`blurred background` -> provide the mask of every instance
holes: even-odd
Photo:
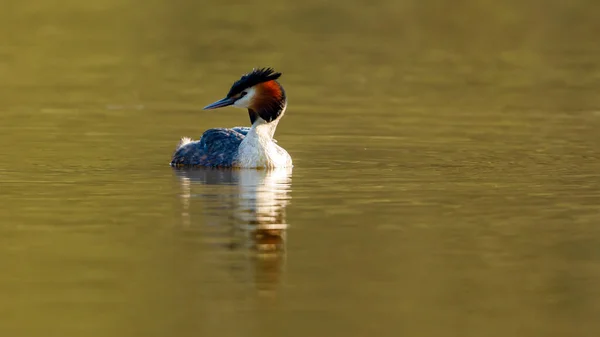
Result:
[[[0,336],[298,336],[315,335],[366,336],[600,336],[600,94],[600,2],[593,0],[558,1],[476,0],[303,1],[65,0],[2,1],[0,12]],[[201,112],[201,107],[223,97],[238,76],[262,65],[279,70],[290,101],[275,138],[294,157],[294,171],[244,172],[200,170],[174,171],[167,165],[180,136],[199,137],[206,128],[249,125],[247,112],[234,109]]]

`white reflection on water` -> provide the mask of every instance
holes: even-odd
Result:
[[[262,290],[269,290],[278,282],[285,257],[286,231],[288,225],[286,219],[286,208],[290,201],[292,168],[268,170],[250,170],[197,168],[199,169],[174,170],[179,179],[182,191],[182,221],[185,227],[202,227],[206,225],[220,228],[220,233],[226,232],[227,248],[233,250],[246,249],[253,264],[257,286]],[[201,217],[195,217],[198,213],[202,213]]]

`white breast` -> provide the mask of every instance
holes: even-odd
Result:
[[[259,118],[252,126],[250,130],[238,148],[238,154],[236,159],[237,165],[242,168],[277,168],[292,167],[292,160],[289,154],[282,148],[273,141],[273,134],[277,125],[277,121],[267,123],[263,120]]]

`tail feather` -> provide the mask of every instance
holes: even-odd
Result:
[[[180,149],[182,147],[192,142],[193,140],[191,138],[187,137],[182,137],[177,146],[175,150],[176,151]]]

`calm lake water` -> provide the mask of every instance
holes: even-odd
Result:
[[[0,335],[13,337],[46,336],[458,336],[600,336],[600,314],[600,6],[598,1],[344,1],[236,1],[216,2],[174,0],[22,1],[4,0],[0,18]],[[281,81],[289,96],[288,110],[275,136],[294,158],[294,170],[258,171],[174,170],[167,165],[180,136],[199,137],[206,128],[248,125],[248,113],[234,108],[203,112],[200,108],[226,94],[232,82],[256,66],[272,66],[284,73]]]

